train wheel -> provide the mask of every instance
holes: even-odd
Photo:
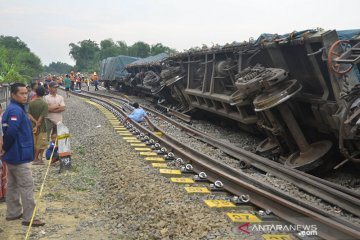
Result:
[[[328,54],[328,58],[327,60],[329,68],[334,72],[339,75],[343,75],[347,73],[352,70],[353,66],[352,64],[340,64],[335,61],[336,58],[340,57],[342,53],[346,52],[347,50],[351,48],[349,41],[345,40],[339,40],[332,44],[332,45],[329,50]]]

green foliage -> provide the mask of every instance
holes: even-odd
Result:
[[[26,83],[26,82],[30,82],[33,78],[38,76],[43,70],[40,59],[34,54],[30,50],[25,43],[21,41],[18,37],[6,36],[0,35],[0,83],[8,83],[18,81]]]
[[[174,53],[177,51],[175,50],[163,45],[164,44],[158,43],[156,44],[151,46],[151,50],[150,51],[152,56],[155,55],[162,53],[166,53],[169,54]]]
[[[85,71],[89,72],[97,70],[99,67],[97,66],[98,64],[99,53],[100,49],[98,45],[95,41],[91,41],[90,39],[88,40],[84,40],[80,42],[78,42],[78,45],[73,43],[69,43],[70,49],[70,54],[75,61],[76,61],[75,70],[78,71]]]
[[[44,69],[44,70],[46,73],[57,74],[65,74],[70,72],[74,67],[66,63],[60,62],[59,61],[55,63],[55,62],[50,63],[47,67],[45,64]]]
[[[6,49],[10,49],[23,50],[30,51],[30,50],[27,46],[23,41],[21,41],[19,37],[5,36],[1,35],[0,38],[0,45],[6,48]]]
[[[100,66],[99,64],[100,60],[110,57],[121,55],[125,55],[144,58],[149,56],[156,55],[160,53],[175,53],[175,50],[163,45],[160,43],[151,46],[145,42],[139,41],[130,46],[129,46],[123,41],[119,41],[115,42],[110,38],[101,41],[99,46],[96,42],[89,40],[83,40],[77,44],[71,43],[69,44],[70,48],[70,53],[69,53],[76,62],[74,69],[76,71],[88,72],[99,71]]]
[[[150,48],[149,44],[145,43],[141,41],[139,41],[135,43],[129,48],[129,54],[130,56],[139,57],[143,58],[146,57],[150,56]]]

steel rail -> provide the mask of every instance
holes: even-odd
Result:
[[[224,188],[230,192],[239,195],[248,193],[251,197],[251,203],[266,209],[270,209],[278,216],[293,224],[307,225],[312,224],[317,226],[319,236],[328,239],[360,239],[360,227],[350,222],[346,221],[298,200],[291,197],[280,192],[276,189],[265,185],[258,181],[250,178],[241,172],[217,161],[197,151],[178,142],[173,138],[168,136],[160,138],[148,129],[133,121],[134,125],[143,132],[147,133],[149,137],[155,139],[162,144],[173,151],[176,155],[192,162],[195,172],[205,171],[211,181],[220,180],[224,183]],[[109,105],[125,117],[126,115],[116,104],[106,101],[105,104]]]
[[[286,168],[285,166],[230,144],[217,140],[206,134],[196,129],[188,127],[149,108],[143,108],[160,117],[181,129],[199,137],[203,141],[222,150],[227,154],[237,159],[245,161],[252,165],[252,166],[265,172],[268,172],[275,176],[288,181],[300,189],[313,195],[329,203],[337,206],[357,216],[360,216],[360,194],[337,184],[327,181],[306,173],[293,169]],[[166,135],[165,131],[158,127],[153,125],[154,128]],[[96,94],[99,96],[111,99],[113,97],[100,94]],[[120,100],[123,101],[128,103],[128,101]]]
[[[191,161],[194,167],[195,172],[205,171],[208,175],[210,180],[221,180],[225,183],[224,188],[229,191],[237,195],[246,194],[250,194],[252,203],[266,209],[271,209],[275,214],[291,223],[304,225],[309,224],[315,224],[318,228],[319,236],[329,239],[360,239],[360,227],[354,224],[335,217],[324,211],[299,201],[278,191],[278,190],[265,185],[260,182],[250,178],[239,171],[234,169],[192,149],[178,142],[170,136],[164,135],[165,139],[157,136],[151,131],[137,123],[133,122],[136,127],[142,131],[147,133],[151,138],[155,139],[174,152],[178,156]],[[109,105],[125,117],[126,115],[118,105],[105,100],[105,104]]]

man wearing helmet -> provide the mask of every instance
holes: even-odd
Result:
[[[95,87],[95,91],[96,91],[100,90],[98,88],[98,77],[96,72],[94,72],[91,78],[91,79],[93,82]]]

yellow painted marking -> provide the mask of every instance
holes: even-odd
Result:
[[[229,201],[223,200],[204,200],[205,203],[211,208],[221,208],[236,207],[236,205]]]
[[[207,189],[209,188],[203,187],[185,187],[185,190],[189,193],[209,193],[211,192]]]
[[[294,239],[291,235],[285,234],[264,234],[262,235],[263,239],[264,240],[294,240]]]
[[[163,136],[163,133],[161,132],[154,132],[155,135],[161,137]]]
[[[152,151],[152,149],[150,148],[135,148],[136,151]]]
[[[152,163],[152,167],[159,168],[163,168],[167,167],[167,164],[165,163]]]
[[[227,215],[232,221],[233,222],[243,222],[258,223],[263,221],[257,217],[257,216],[253,214],[241,213],[227,213]]]
[[[100,106],[98,104],[93,102],[89,100],[85,101],[93,105],[98,106]],[[85,98],[80,98],[83,99]]]
[[[136,137],[123,137],[124,140],[136,140],[140,142]]]
[[[120,130],[124,131],[128,129],[124,127],[114,127],[115,130]]]
[[[179,175],[181,174],[181,171],[180,170],[170,169],[161,169],[158,171],[162,174],[166,174]]]
[[[171,178],[170,180],[175,183],[194,183],[194,180],[190,178]]]
[[[131,133],[129,131],[125,130],[118,130],[115,132],[120,133]]]
[[[157,156],[157,154],[153,152],[140,152],[140,156]]]
[[[131,143],[141,143],[141,141],[134,139],[129,139],[127,140],[126,141],[126,142]]]
[[[119,135],[124,136],[132,136],[132,134],[130,133],[119,133]]]
[[[160,157],[145,157],[144,159],[147,161],[152,161],[161,162],[165,162],[165,159]]]
[[[141,143],[131,143],[130,145],[134,147],[145,147],[148,145]],[[129,138],[128,136],[127,139]],[[124,138],[125,140],[125,137]]]

